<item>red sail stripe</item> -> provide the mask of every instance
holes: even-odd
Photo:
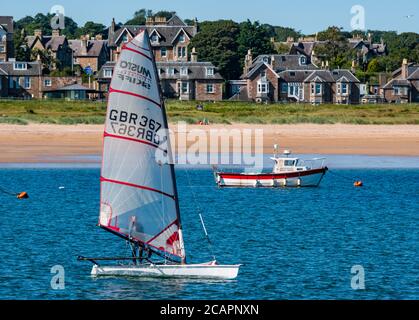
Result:
[[[231,179],[254,180],[264,180],[281,179],[297,177],[311,175],[313,174],[324,173],[326,170],[323,168],[319,169],[316,169],[299,172],[295,172],[274,174],[271,173],[267,174],[251,174],[229,173],[219,173],[220,177],[226,179]]]
[[[134,184],[122,181],[104,178],[105,177],[100,177],[100,181],[102,182],[106,182],[118,184],[132,187],[150,191],[154,192],[159,193],[172,199],[175,200],[175,199],[174,195],[171,195],[160,190],[155,189],[150,187],[139,185]]]
[[[150,49],[145,48],[135,44],[132,39],[128,44],[131,44],[140,49],[150,52]]]
[[[152,58],[151,58],[145,54],[140,51],[130,48],[125,45],[122,48],[122,50],[126,50],[131,51],[135,53],[139,54],[143,56],[151,61],[152,61]]]
[[[176,219],[160,232],[149,240],[148,239],[147,244],[149,244],[162,234],[167,230],[173,225],[177,223],[179,221]]]
[[[161,150],[166,153],[168,151],[161,148],[157,145],[143,140],[132,138],[116,135],[108,133],[105,130],[104,135],[104,137],[108,137],[120,139],[136,142],[148,145]]]
[[[144,99],[153,103],[159,107],[161,108],[161,104],[157,102],[152,99],[142,95],[127,91],[124,91],[112,88],[111,86],[109,89],[109,94],[114,93],[112,92],[119,93],[134,96],[138,98]]]

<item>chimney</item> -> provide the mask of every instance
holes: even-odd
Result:
[[[294,37],[287,37],[287,38],[286,42],[289,43],[293,43],[294,41]]]
[[[155,17],[154,24],[157,25],[165,25],[167,24],[166,17]]]
[[[401,75],[402,79],[406,79],[408,76],[408,61],[406,58],[404,59],[403,60],[401,71]]]
[[[53,29],[52,32],[52,37],[56,37],[60,36],[60,29]]]
[[[87,51],[88,39],[89,36],[88,35],[86,36],[82,36],[81,39],[81,46],[80,55],[87,55]]]
[[[103,40],[103,38],[102,34],[98,34],[95,36],[95,40]]]
[[[355,73],[356,69],[356,61],[354,60],[352,60],[351,72],[354,73]]]
[[[272,68],[274,68],[275,62],[275,57],[273,54],[271,57],[271,63],[270,64]]]
[[[385,73],[379,73],[378,77],[379,87],[382,88],[387,82],[387,77]]]
[[[330,61],[326,60],[325,67],[326,70],[329,70],[329,62]]]
[[[370,42],[371,44],[372,38],[372,34],[370,33],[368,33],[368,40],[367,38],[368,42]]]
[[[244,68],[243,73],[246,74],[248,73],[253,62],[253,57],[251,49],[249,49],[246,56],[245,57]]]
[[[191,57],[191,62],[198,62],[198,58],[197,54],[196,49],[195,47],[192,48]]]
[[[150,26],[154,25],[154,18],[152,17],[147,17],[146,20],[146,26]]]
[[[34,36],[42,37],[42,29],[37,29],[35,30],[34,31]]]

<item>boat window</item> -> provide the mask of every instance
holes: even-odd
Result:
[[[294,166],[295,162],[295,160],[285,160],[284,162],[284,166]]]

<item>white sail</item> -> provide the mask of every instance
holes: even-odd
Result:
[[[156,157],[156,151],[171,153],[167,141],[167,122],[164,107],[161,100],[159,81],[147,31],[143,30],[131,41],[123,47],[115,67],[110,87],[103,144],[103,156],[101,174],[101,205],[99,222],[100,226],[127,239],[131,239],[173,259],[184,261],[185,253],[181,230],[176,187],[173,165],[160,162]]]

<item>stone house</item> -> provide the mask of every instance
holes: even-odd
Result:
[[[383,93],[385,101],[391,103],[402,103],[419,102],[419,64],[413,63],[408,63],[407,59],[403,59],[402,67],[392,73],[392,77],[382,88]]]
[[[324,103],[349,104],[355,104],[359,103],[360,95],[360,81],[348,70],[338,70],[320,69],[311,62],[310,58],[304,55],[262,55],[253,60],[250,50],[245,59],[244,73],[241,79],[246,81],[231,99],[261,102],[297,102],[317,104]],[[241,85],[236,80],[235,85]]]
[[[29,50],[33,51],[33,50],[37,49],[49,52],[54,60],[58,62],[54,65],[54,69],[58,67],[62,68],[66,67],[70,67],[72,64],[72,50],[70,46],[66,36],[60,35],[60,30],[58,29],[52,31],[52,35],[50,36],[43,35],[42,30],[38,29],[34,31],[34,36],[27,36],[26,39]]]
[[[13,25],[13,17],[9,16],[0,16],[0,62],[4,62],[9,60],[9,59],[14,57],[13,33],[14,32]]]
[[[45,92],[53,90],[69,84],[81,83],[81,77],[55,77],[47,76],[42,74],[42,66],[39,61],[33,62],[29,62],[7,61],[9,62],[0,63],[0,97],[11,97],[27,99],[36,98],[43,98]]]
[[[223,96],[223,85],[224,81],[222,77],[217,71],[214,65],[209,62],[198,62],[196,50],[192,49],[191,61],[172,61],[166,62],[160,61],[156,62],[157,70],[159,75],[163,96],[167,98],[174,98],[182,100],[217,101],[222,100]],[[109,87],[115,65],[115,62],[108,62],[102,66],[98,73],[96,79],[99,85],[99,90],[106,93],[109,91]]]
[[[92,40],[89,35],[85,35],[78,40],[69,40],[69,44],[73,52],[73,62],[75,65],[79,65],[84,69],[89,66],[95,74],[109,59],[109,51],[107,46],[108,40],[102,40],[101,34],[97,36]]]
[[[109,29],[108,44],[110,51],[110,57],[111,61],[116,61],[123,45],[137,35],[140,30],[147,28],[156,61],[188,61],[188,46],[192,38],[196,35],[198,30],[196,22],[192,27],[188,25],[175,14],[168,20],[164,17],[148,17],[145,26],[135,25],[124,25],[119,28],[116,27],[114,19]]]

